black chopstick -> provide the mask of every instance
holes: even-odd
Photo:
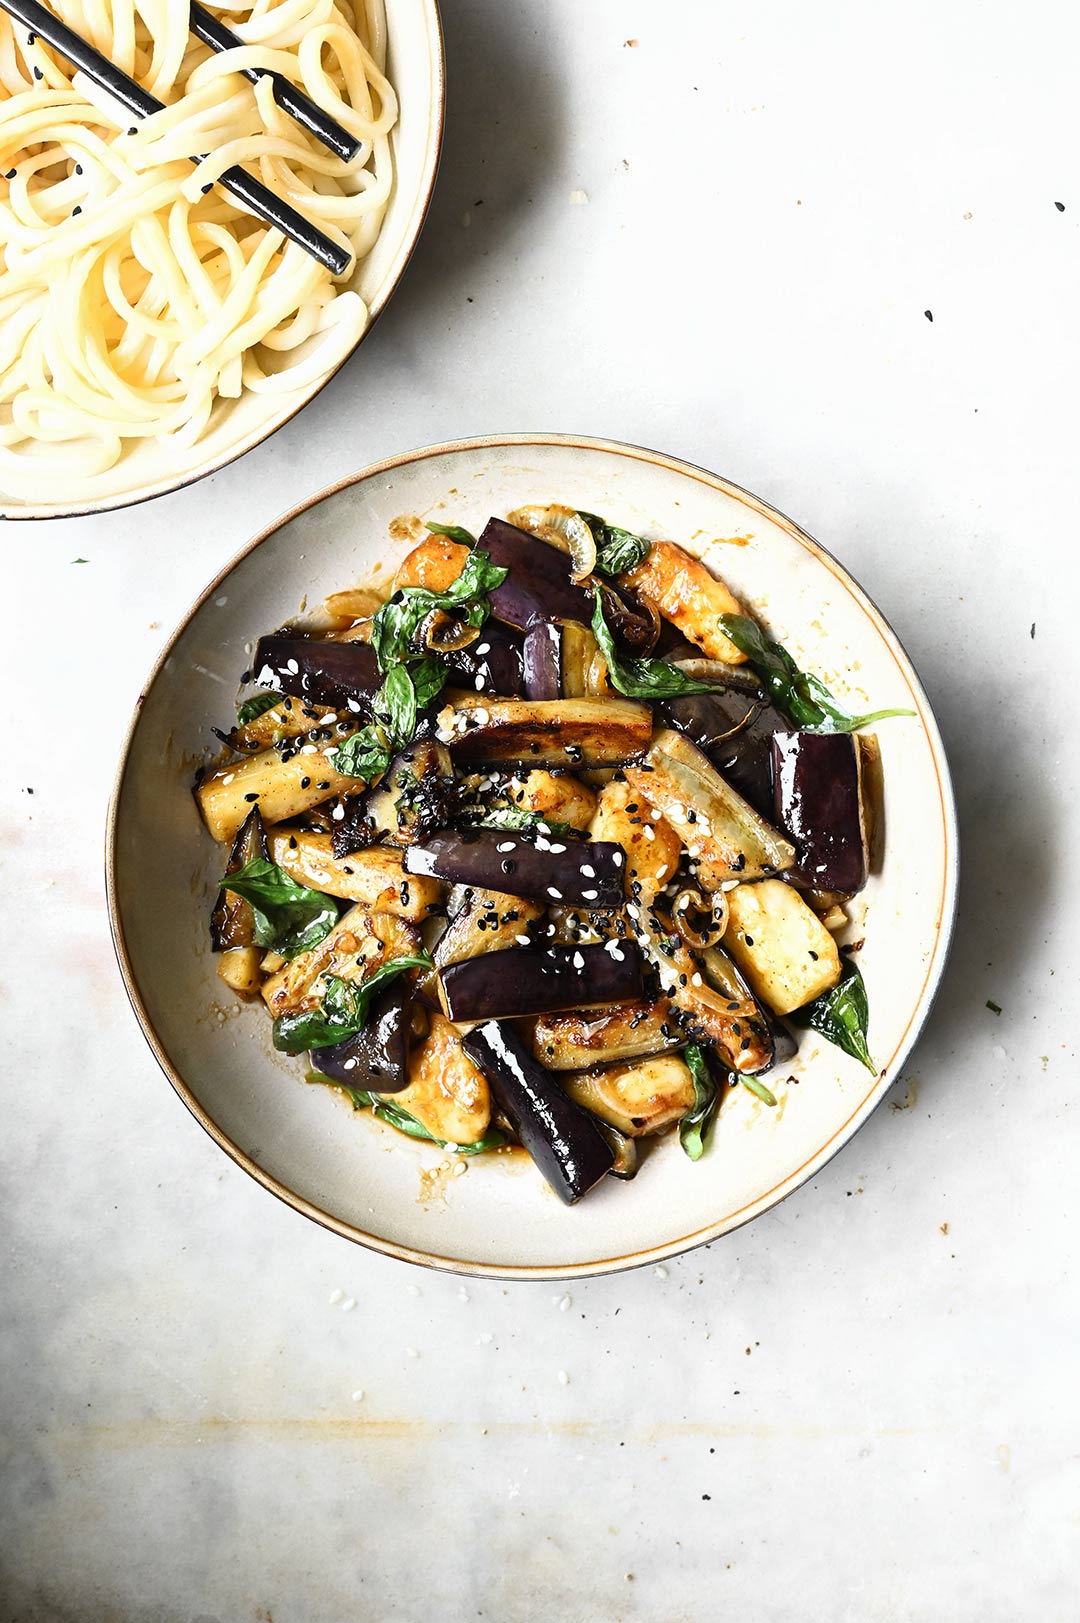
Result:
[[[37,34],[126,108],[142,119],[162,110],[165,105],[135,82],[37,0],[0,0],[0,7],[31,31],[31,43]],[[260,217],[298,244],[335,275],[343,275],[353,260],[352,252],[334,242],[307,219],[240,166],[232,166],[218,177],[219,183]],[[192,160],[196,164],[202,160],[196,155]]]
[[[273,70],[251,68],[239,70],[253,85],[267,73],[273,82],[274,98],[280,108],[345,162],[353,161],[362,144],[283,75]],[[218,52],[244,47],[245,42],[199,3],[192,3],[190,9],[190,29],[200,40]]]

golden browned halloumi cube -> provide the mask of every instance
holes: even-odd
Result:
[[[445,591],[461,574],[469,557],[469,548],[444,536],[431,534],[409,553],[400,566],[393,580],[393,591],[408,586],[420,586],[436,592]]]
[[[682,849],[680,838],[661,815],[654,817],[652,805],[627,782],[612,781],[605,786],[597,799],[595,813],[590,826],[590,836],[593,840],[615,842],[623,848],[627,859],[624,870],[626,895],[637,894],[645,905],[673,878],[679,863]],[[634,892],[635,882],[640,889]]]
[[[410,1113],[435,1137],[447,1143],[470,1144],[484,1137],[491,1121],[490,1093],[486,1079],[463,1050],[456,1028],[440,1014],[432,1012],[427,1037],[412,1049],[409,1061],[409,1084],[403,1091],[387,1096],[388,1102]]]
[[[652,600],[664,616],[689,640],[697,644],[708,657],[734,664],[742,663],[746,658],[720,629],[719,620],[723,614],[740,614],[744,612],[737,599],[698,559],[670,541],[653,542],[647,558],[621,578],[632,588]]]
[[[783,1016],[813,1000],[836,984],[840,974],[840,956],[833,936],[794,888],[780,880],[766,880],[738,886],[727,893],[729,920],[723,943],[757,996],[775,1013]]]

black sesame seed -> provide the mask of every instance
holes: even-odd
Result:
[[[82,212],[82,208],[80,205],[76,205],[72,211],[72,217],[79,216]]]
[[[747,934],[744,938],[746,946],[754,946],[754,941],[752,937]]]
[[[249,803],[257,801],[259,798],[259,792],[252,792],[244,795],[244,800]]]
[[[301,780],[300,786],[304,791],[310,787],[311,781],[310,777],[305,776]]]
[[[328,781],[321,781],[316,784],[316,787],[320,790],[326,790],[330,788],[330,785]]]
[[[16,177],[17,172],[16,168],[12,167],[6,174],[6,179],[10,180]]]
[[[77,163],[75,166],[75,175],[82,175],[84,171],[82,165]]]
[[[289,835],[289,849],[297,849],[297,841],[294,835]]]
[[[34,78],[40,82],[44,77],[43,72],[39,67],[35,66],[33,70]]]

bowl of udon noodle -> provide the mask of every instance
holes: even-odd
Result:
[[[187,0],[51,0],[52,11],[166,106],[139,123],[52,48],[0,11],[0,510],[5,518],[44,518],[110,510],[172,491],[222,467],[258,444],[301,409],[351,356],[399,282],[423,224],[438,166],[443,127],[444,67],[437,0],[268,0],[208,7],[243,43],[217,55],[190,33]],[[238,163],[353,255],[340,279],[213,181]],[[361,143],[351,163],[336,156],[277,106],[270,73],[284,75]],[[244,72],[267,70],[251,84]]]

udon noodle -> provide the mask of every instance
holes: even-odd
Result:
[[[205,431],[218,399],[301,388],[324,375],[361,334],[369,318],[364,302],[299,247],[249,213],[212,181],[232,164],[241,164],[361,260],[378,235],[393,180],[389,136],[398,108],[385,74],[386,29],[383,0],[259,0],[253,5],[215,4],[212,9],[245,41],[242,49],[215,54],[189,34],[187,0],[52,0],[53,11],[167,105],[140,124],[52,50],[0,12],[0,476],[48,464],[90,478],[114,465],[128,442],[150,436],[190,448]],[[290,79],[363,144],[351,164],[336,157],[277,106],[269,76],[249,84],[240,69],[273,68]]]

